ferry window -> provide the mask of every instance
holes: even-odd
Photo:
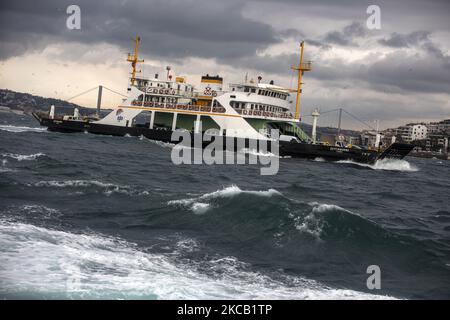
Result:
[[[254,89],[253,87],[251,90],[252,93],[255,93],[256,91],[255,87]]]
[[[258,95],[261,95],[261,90],[258,90]]]
[[[249,88],[247,87],[245,87],[244,92],[249,92]]]
[[[235,88],[233,86],[232,91],[235,91]]]
[[[179,92],[180,88],[180,84],[178,84],[177,89]]]

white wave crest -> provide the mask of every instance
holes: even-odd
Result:
[[[379,160],[374,164],[368,164],[360,163],[349,160],[345,160],[337,161],[337,163],[352,164],[364,167],[367,167],[376,170],[398,171],[411,172],[416,172],[420,170],[416,167],[405,160],[393,159],[384,158],[386,159]]]
[[[173,148],[177,145],[172,143],[159,141],[158,140],[154,140],[143,137],[141,140],[144,140],[152,143],[164,148]]]
[[[3,156],[1,157],[7,157],[20,161],[24,161],[35,160],[40,157],[45,156],[45,154],[43,153],[39,153],[27,155],[16,154],[12,153],[5,153],[1,155]]]
[[[274,157],[281,158],[280,156],[276,155],[271,152],[266,151],[266,152],[255,150],[257,149],[242,148],[244,149],[239,150],[239,152],[246,154],[252,155],[260,157]]]
[[[361,217],[359,214],[352,212],[341,207],[336,205],[330,204],[324,204],[316,202],[312,202],[307,204],[312,207],[310,212],[305,216],[297,216],[291,213],[289,216],[292,220],[293,218],[295,228],[301,232],[309,234],[316,238],[316,239],[321,240],[321,237],[324,225],[325,222],[323,218],[323,214],[333,211],[342,211],[348,214],[357,216]]]
[[[265,196],[270,197],[274,195],[280,195],[281,193],[275,189],[271,189],[259,191],[247,190],[242,190],[236,185],[231,185],[231,186],[209,193],[203,194],[205,195],[200,196],[200,199],[207,199],[223,197],[231,197],[242,193],[247,194],[251,194],[261,196]]]
[[[276,195],[281,195],[281,193],[274,189],[269,189],[264,191],[242,190],[236,185],[231,185],[231,186],[209,193],[204,194],[198,197],[184,199],[178,200],[174,200],[168,201],[168,205],[176,205],[180,206],[187,207],[195,213],[199,213],[200,214],[204,213],[210,209],[212,205],[209,202],[214,199],[221,198],[227,198],[235,196],[239,194],[250,194],[258,196],[269,197]]]
[[[393,299],[389,297],[369,294],[352,290],[331,288],[313,280],[293,276],[289,284],[240,266],[244,264],[233,257],[224,257],[211,261],[207,265],[213,275],[203,273],[187,261],[178,262],[169,255],[149,253],[139,250],[136,245],[117,239],[96,234],[76,234],[39,227],[28,224],[4,222],[0,220],[0,261],[2,261],[0,276],[0,296],[7,295],[11,297],[25,295],[41,299],[138,299],[321,299]]]
[[[0,125],[0,130],[16,133],[27,132],[45,132],[47,128],[31,127],[22,126],[4,125]]]
[[[0,167],[0,173],[13,172],[17,171],[16,170],[6,167],[7,162],[8,163],[7,159],[2,159],[2,163]]]
[[[138,191],[129,186],[123,185],[119,185],[111,183],[107,183],[95,180],[71,180],[61,181],[52,180],[48,181],[40,181],[32,185],[36,187],[40,187],[73,188],[78,188],[97,187],[103,189],[103,194],[110,195],[114,193],[119,193],[131,195],[147,195],[150,193],[146,190]]]

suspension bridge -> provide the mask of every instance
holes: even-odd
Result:
[[[87,90],[82,92],[69,98],[65,100],[69,102],[79,97],[87,94],[94,91],[94,90],[98,90],[97,101],[97,107],[96,105],[97,111],[97,115],[100,115],[101,103],[102,101],[103,89],[109,90],[108,91],[126,98],[127,96],[107,87],[102,85],[100,85]]]

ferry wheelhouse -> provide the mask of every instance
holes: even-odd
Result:
[[[279,129],[285,139],[300,139],[304,140],[309,138],[295,124],[299,122],[298,111],[301,81],[297,92],[297,118],[291,111],[293,105],[292,94],[293,90],[274,85],[273,80],[270,84],[261,83],[261,76],[256,83],[253,79],[239,84],[230,84],[228,90],[223,90],[223,77],[206,75],[201,78],[200,88],[196,88],[187,82],[186,78],[179,76],[173,77],[168,66],[166,79],[161,79],[158,74],[151,78],[136,77],[136,64],[144,61],[138,60],[137,53],[140,39],[136,38],[135,54],[129,56],[129,60],[132,64],[132,75],[128,92],[128,96],[119,107],[97,123],[107,125],[128,127],[137,125],[141,126],[145,125],[150,129],[156,129],[173,131],[178,130],[188,130],[194,133],[207,132],[226,137],[230,137],[254,139],[270,139],[270,129]],[[299,72],[300,78],[304,71],[309,71],[311,67],[309,63],[305,64],[301,61],[300,66],[295,68]],[[146,121],[136,121],[144,115],[148,116]],[[301,59],[303,59],[303,42],[301,48]]]

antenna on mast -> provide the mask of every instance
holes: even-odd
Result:
[[[303,74],[306,71],[311,71],[311,62],[308,62],[304,63],[303,60],[304,42],[303,40],[300,44],[300,62],[298,66],[292,66],[291,68],[294,70],[298,71],[297,95],[296,99],[295,118],[295,119],[299,119],[299,111],[300,99],[300,95],[302,91],[301,88],[302,82],[301,82]]]
[[[131,81],[131,85],[135,84],[136,77],[136,73],[140,73],[142,71],[140,70],[136,70],[137,63],[141,63],[145,61],[143,60],[139,60],[138,57],[138,51],[140,43],[140,39],[141,40],[139,36],[135,36],[137,37],[133,39],[135,45],[133,54],[128,53],[127,61],[132,63],[131,64],[132,68],[131,76],[132,74]]]

